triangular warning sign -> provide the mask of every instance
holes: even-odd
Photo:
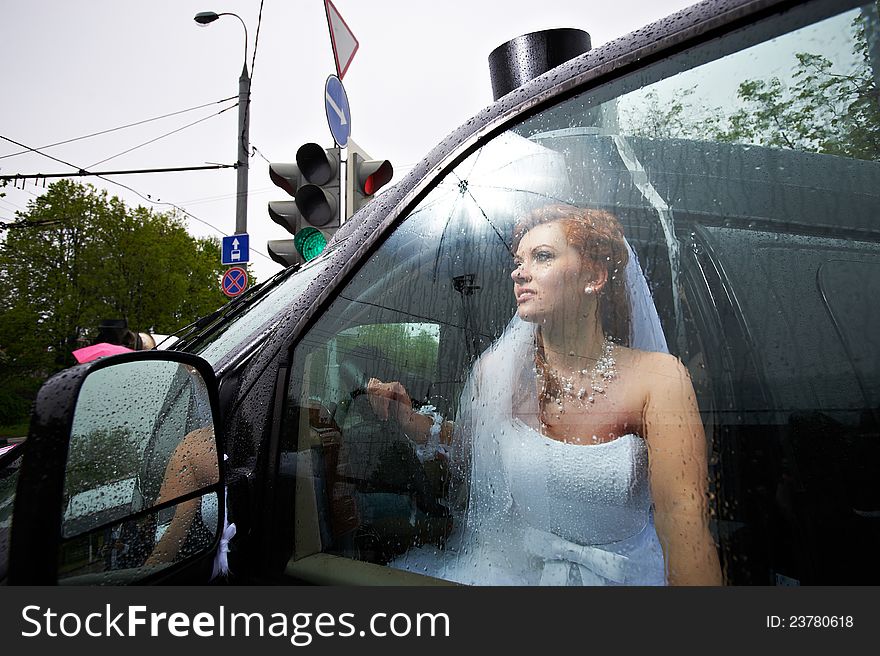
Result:
[[[325,9],[329,26],[332,45],[338,77],[342,80],[360,44],[346,23],[330,0],[325,0]]]

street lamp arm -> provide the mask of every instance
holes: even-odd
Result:
[[[244,49],[244,75],[247,75],[247,68],[246,64],[247,60],[248,34],[246,24],[242,18],[237,14],[230,12],[214,13],[216,12],[200,12],[195,15],[194,20],[201,25],[205,26],[215,21],[221,16],[225,16],[227,15],[236,17],[241,23],[244,29],[245,34]]]
[[[229,15],[237,18],[241,23],[244,29],[245,34],[244,53],[244,71],[248,70],[246,65],[247,59],[248,35],[246,24],[243,19],[238,15],[234,13],[228,12],[224,12],[216,14],[219,16]]]

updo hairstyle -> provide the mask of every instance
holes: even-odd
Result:
[[[608,279],[598,295],[598,313],[604,333],[616,343],[629,345],[631,314],[626,287],[626,267],[630,256],[619,221],[611,214],[604,210],[580,208],[560,203],[543,206],[522,217],[514,227],[512,252],[516,252],[523,236],[530,230],[539,225],[559,221],[569,245],[580,252],[584,262],[595,270],[606,270]]]

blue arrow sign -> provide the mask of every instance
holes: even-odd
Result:
[[[221,259],[221,264],[226,265],[239,264],[249,262],[249,234],[237,234],[222,238]]]
[[[346,147],[351,131],[351,115],[347,95],[341,81],[338,77],[332,75],[327,78],[325,86],[325,109],[331,133],[339,147]]]

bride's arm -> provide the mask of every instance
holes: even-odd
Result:
[[[213,428],[205,427],[190,432],[183,438],[170,457],[155,505],[180,497],[217,481],[219,476]],[[174,561],[200,508],[201,502],[200,498],[193,498],[176,506],[172,520],[146,561],[146,565],[169,563]]]
[[[418,444],[424,444],[428,442],[435,421],[433,416],[421,413],[413,409],[411,398],[403,385],[399,381],[383,382],[376,378],[370,378],[366,388],[373,410],[383,421],[392,418],[397,420],[405,434]],[[441,420],[439,430],[439,443],[448,445],[451,441],[453,429],[452,421]]]
[[[693,387],[687,370],[677,358],[663,354],[652,354],[643,422],[649,453],[650,476],[657,531],[665,554],[669,584],[674,585],[723,585],[718,555],[708,525],[708,475],[705,437]]]

